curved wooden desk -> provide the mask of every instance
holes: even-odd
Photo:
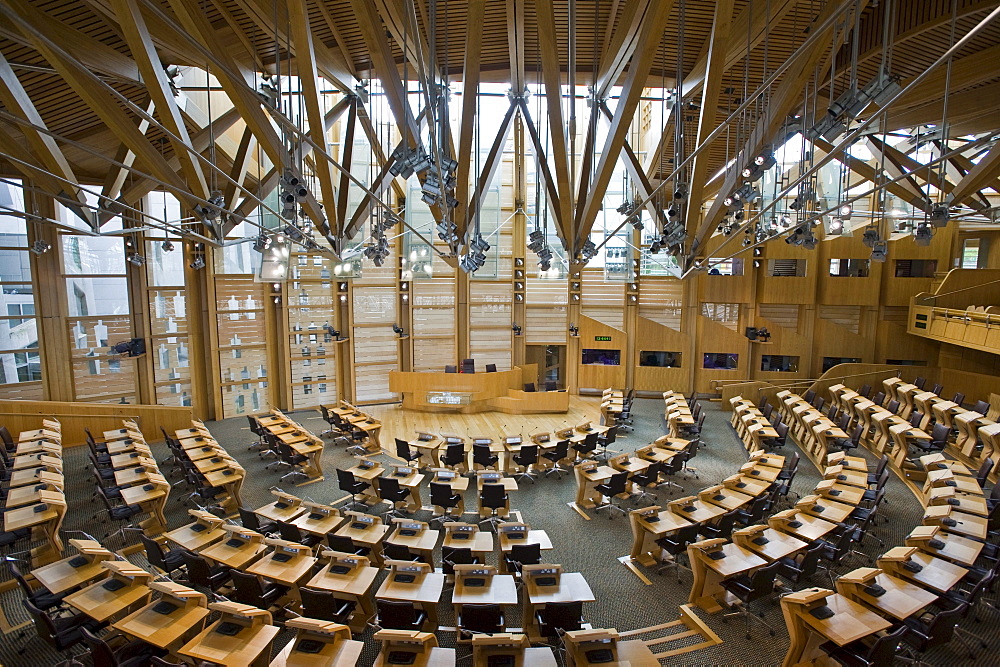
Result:
[[[389,390],[403,395],[403,408],[431,412],[454,412],[466,414],[487,411],[496,411],[510,414],[565,413],[569,407],[569,394],[564,391],[540,392],[523,392],[525,382],[534,383],[537,377],[537,367],[534,363],[516,367],[508,371],[467,373],[410,372],[392,371],[389,377]]]

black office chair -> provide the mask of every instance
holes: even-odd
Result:
[[[739,508],[727,512],[720,516],[715,524],[709,523],[700,524],[700,532],[706,539],[723,538],[728,539],[731,535],[738,517]]]
[[[587,433],[582,441],[573,444],[572,447],[577,453],[577,458],[582,460],[583,459],[593,458],[594,452],[596,451],[598,444],[598,435],[595,431],[594,433]]]
[[[459,442],[457,443],[451,443],[446,446],[445,453],[441,456],[440,461],[441,466],[456,471],[458,467],[466,468],[467,464],[467,455],[464,443]]]
[[[556,642],[557,648],[561,643],[563,634],[568,631],[580,630],[585,622],[582,616],[582,602],[576,601],[572,602],[550,602],[535,613],[538,630],[540,635]]]
[[[159,571],[168,575],[185,567],[183,553],[181,549],[164,551],[160,543],[144,534],[141,529],[136,529],[140,540],[144,547],[146,554],[147,561]]]
[[[594,457],[598,459],[598,460],[607,461],[609,452],[608,449],[615,441],[617,437],[618,425],[614,425],[609,427],[605,433],[597,435],[597,445],[602,451]]]
[[[37,586],[32,586],[20,569],[17,559],[7,555],[4,559],[12,576],[17,582],[28,601],[36,607],[44,611],[63,607],[63,598],[73,590],[68,590],[58,594],[54,594],[32,577]]]
[[[502,554],[505,563],[508,571],[514,574],[515,578],[520,582],[523,571],[523,566],[538,564],[541,562],[541,549],[538,543],[531,544],[518,544],[512,545],[510,551]]]
[[[293,480],[304,480],[308,479],[308,475],[301,469],[307,462],[308,458],[304,455],[299,454],[293,450],[291,446],[279,440],[276,444],[278,457],[275,463],[280,463],[288,467],[289,471],[280,477],[280,481]]]
[[[471,548],[467,547],[442,547],[442,570],[444,574],[449,575],[454,574],[454,565],[460,565],[481,564],[482,560],[473,554]]]
[[[681,451],[674,455],[667,461],[662,464],[661,469],[661,473],[665,480],[657,485],[659,487],[663,486],[667,487],[669,496],[673,493],[673,487],[683,492],[684,488],[673,480],[677,473],[683,469],[689,455],[686,451]]]
[[[327,543],[331,550],[341,553],[363,556],[368,556],[371,550],[369,547],[359,545],[355,544],[351,538],[337,535],[331,532],[326,535]]]
[[[81,630],[85,628],[95,632],[102,628],[107,626],[107,622],[98,622],[81,612],[66,616],[56,616],[40,609],[24,598],[22,604],[32,618],[37,636],[57,651],[65,651],[79,644],[83,639]],[[30,640],[18,650],[18,654],[23,654],[30,643]]]
[[[496,364],[486,364],[486,372],[497,372],[497,368]]]
[[[913,383],[916,387],[922,390],[927,382],[925,377],[918,376],[914,379]]]
[[[10,453],[16,451],[16,444],[13,439],[11,434],[5,425],[0,425],[0,440],[3,444],[5,450]],[[103,451],[107,452],[106,446]],[[89,430],[87,432],[89,436]]]
[[[247,418],[249,429],[257,438],[254,442],[250,443],[246,448],[250,451],[261,451],[265,445],[263,434],[263,430],[256,418],[247,414]],[[169,445],[170,437],[164,430],[164,435]]]
[[[759,616],[751,613],[751,605],[755,602],[769,597],[774,594],[774,584],[779,569],[783,564],[779,561],[775,561],[756,570],[749,575],[741,575],[722,581],[721,585],[725,590],[739,599],[742,603],[739,610],[725,616],[742,615],[746,617],[746,639],[752,639],[750,620],[756,620],[767,627],[771,636],[775,635],[775,629],[764,620],[763,612]]]
[[[558,387],[556,381],[545,381],[545,391],[548,392],[553,391],[557,391]]]
[[[977,412],[983,415],[987,415],[991,408],[991,406],[989,402],[982,400],[978,400],[974,406],[973,411]]]
[[[526,392],[534,392],[536,391],[535,384],[533,383],[524,383],[523,387],[523,391]]]
[[[489,634],[505,632],[505,618],[500,605],[496,604],[464,604],[457,618],[458,634],[458,641],[470,641],[475,634]]]
[[[415,562],[423,561],[423,557],[419,554],[410,550],[408,547],[392,543],[387,542],[383,544],[383,557],[388,560]]]
[[[909,444],[919,450],[922,454],[926,454],[944,451],[948,444],[950,436],[950,430],[945,424],[937,423],[932,428],[930,440],[911,440]]]
[[[941,384],[936,384],[932,387],[931,392],[939,396],[942,396],[943,392],[943,385]]]
[[[282,540],[299,544],[310,547],[314,547],[323,540],[320,536],[302,531],[296,524],[282,521],[277,521],[278,532]]]
[[[656,544],[671,557],[668,562],[657,569],[657,574],[662,575],[666,569],[674,568],[677,574],[678,585],[680,581],[680,569],[691,569],[679,562],[678,557],[686,553],[687,544],[698,541],[700,527],[698,523],[683,527],[663,537],[656,540]]]
[[[366,482],[357,480],[350,471],[337,468],[338,485],[339,489],[351,494],[351,501],[345,506],[345,510],[358,505],[367,509],[367,505],[357,499],[357,495],[361,494],[365,490],[372,486]]]
[[[871,385],[867,384],[863,384],[858,391],[859,395],[865,398],[870,398],[871,393],[872,389]]]
[[[655,488],[659,482],[659,478],[662,465],[660,462],[653,462],[645,469],[632,474],[629,480],[638,490],[639,494],[635,497],[635,501],[638,502],[646,498],[655,498],[655,495],[649,492],[650,487]]]
[[[519,452],[515,453],[512,457],[513,462],[524,469],[521,473],[516,476],[517,481],[528,479],[534,483],[536,478],[530,467],[538,462],[538,447],[535,443],[530,445],[522,445]]]
[[[242,525],[244,527],[264,535],[268,535],[277,532],[278,528],[276,522],[265,522],[261,520],[260,516],[253,511],[241,506],[239,509],[239,513]]]
[[[416,461],[420,458],[420,453],[412,451],[407,441],[399,438],[394,438],[397,457],[401,458],[408,465]]]
[[[749,509],[737,509],[736,516],[736,524],[744,527],[754,525],[762,522],[764,517],[769,510],[772,502],[770,494],[765,493],[751,501]]]
[[[596,485],[594,488],[604,496],[608,498],[608,502],[598,505],[594,511],[600,511],[607,508],[609,512],[609,520],[612,519],[615,511],[621,512],[624,516],[628,512],[616,503],[616,498],[621,495],[626,493],[629,472],[623,471],[614,474],[604,483]]]
[[[399,505],[405,502],[410,495],[409,489],[402,487],[397,478],[384,476],[378,478],[378,485],[377,492],[380,499],[388,503],[390,508],[385,514],[386,517],[393,516],[404,517],[405,515]]]
[[[958,603],[953,607],[938,613],[928,620],[924,620],[924,616],[908,618],[902,622],[909,631],[903,636],[903,642],[921,656],[932,649],[949,643],[956,635],[955,629],[969,607],[968,603]],[[963,638],[958,639],[964,643]]]
[[[766,437],[761,439],[761,444],[770,451],[786,446],[787,436],[789,429],[787,425],[779,420],[774,428],[777,433],[777,437]]]
[[[894,414],[898,414],[900,406],[900,402],[894,399],[889,401],[887,405],[885,406],[888,411]]]
[[[542,457],[552,462],[552,467],[544,473],[546,477],[555,473],[560,480],[564,469],[559,465],[559,462],[569,457],[569,452],[570,440],[559,440],[551,451],[543,453]]]
[[[356,601],[340,599],[331,591],[316,589],[300,585],[299,590],[302,607],[302,615],[307,618],[336,622],[347,626],[357,605]]]
[[[491,510],[491,515],[478,523],[489,523],[494,530],[502,518],[499,512],[506,508],[509,500],[508,496],[503,484],[484,483],[480,492],[480,507]]]
[[[966,396],[964,393],[956,392],[952,398],[952,402],[956,403],[958,406],[962,406],[965,400]]]
[[[488,444],[473,444],[473,464],[478,465],[485,469],[496,468],[499,457],[492,453]]]
[[[462,364],[462,373],[473,374],[475,373],[475,359],[463,359]]]
[[[109,636],[107,639],[99,637],[83,626],[80,630],[84,644],[88,647],[91,661],[95,667],[144,667],[149,664],[152,657],[157,654],[165,656],[166,652],[140,640],[130,640],[124,635]]]
[[[877,637],[874,642],[870,643],[864,640],[857,640],[841,646],[834,642],[825,642],[818,647],[827,655],[846,667],[877,667],[894,664],[897,650],[900,642],[909,631],[906,625],[901,625],[891,632]]]
[[[885,392],[879,391],[871,399],[875,404],[879,406],[883,406],[886,396]]]
[[[427,618],[426,612],[421,609],[417,609],[413,603],[402,601],[392,601],[376,598],[376,617],[374,623],[379,629],[389,629],[415,631],[420,631]]]
[[[779,559],[781,566],[778,574],[784,579],[796,585],[803,583],[811,579],[820,568],[824,569],[820,564],[824,548],[824,544],[816,544],[807,549],[800,559],[786,557]]]
[[[439,516],[433,517],[431,521],[444,521],[457,519],[450,512],[451,509],[458,507],[462,500],[462,496],[453,492],[452,487],[446,483],[430,482],[430,501],[432,506],[442,507],[443,513]]]
[[[234,586],[234,591],[229,595],[230,599],[238,603],[255,606],[266,610],[277,603],[280,598],[288,592],[288,587],[270,582],[263,582],[259,575],[246,573],[234,569],[230,571]]]
[[[445,373],[457,373],[457,366],[455,365],[446,365],[445,368]]]
[[[188,580],[192,585],[207,589],[214,593],[230,580],[232,569],[223,565],[211,565],[205,557],[187,550],[181,551],[188,576]]]
[[[977,472],[976,479],[977,482],[981,488],[985,488],[988,480],[988,476],[994,466],[994,460],[989,456],[981,465]]]
[[[804,393],[803,398],[807,403],[814,404],[813,402],[816,397],[816,392],[813,390],[808,390]]]

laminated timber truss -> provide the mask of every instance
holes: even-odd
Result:
[[[570,257],[583,258],[618,160],[628,172],[635,214],[645,211],[664,232],[676,223],[665,214],[680,183],[684,188],[673,250],[689,268],[727,213],[726,195],[741,186],[741,167],[791,134],[802,132],[847,89],[885,73],[890,49],[890,73],[902,91],[887,109],[870,108],[854,119],[881,133],[858,132],[875,159],[852,158],[845,143],[819,138],[813,143],[824,156],[846,163],[853,174],[926,211],[932,208],[925,189],[931,183],[952,205],[984,211],[1000,186],[1000,91],[998,2],[964,0],[350,0],[0,0],[0,170],[58,198],[98,234],[103,223],[122,211],[140,211],[142,198],[155,188],[171,192],[195,223],[184,232],[216,244],[258,208],[289,171],[311,185],[299,204],[324,249],[339,255],[379,208],[398,210],[405,190],[395,163],[432,137],[437,157],[457,162],[453,204],[431,203],[431,214],[456,226],[452,253],[462,252],[513,127],[522,124],[556,230]],[[461,81],[468,100],[483,82],[510,84],[500,127],[480,127],[476,104],[466,103],[453,126],[430,101],[451,81]],[[225,109],[198,108],[179,94],[171,78],[176,67],[194,67],[211,75],[212,95],[225,97]],[[914,159],[915,144],[892,146],[879,139],[884,133],[921,126],[942,157],[934,168]],[[655,87],[664,98],[663,125],[638,145],[637,116],[645,94]],[[367,137],[378,172],[367,185],[351,174],[354,136]],[[391,111],[395,129],[388,140],[372,123],[370,95],[373,80]],[[293,76],[298,82],[295,114],[267,93]],[[577,119],[572,97],[587,89],[587,119]],[[349,139],[335,152],[331,132],[341,122]],[[476,141],[490,147],[479,162],[472,159]],[[348,189],[361,191],[360,206],[348,207]],[[953,142],[972,135],[979,137],[963,152]],[[217,138],[232,131],[239,139],[227,148]],[[100,192],[96,206],[80,186]],[[542,100],[527,100],[532,84]]]

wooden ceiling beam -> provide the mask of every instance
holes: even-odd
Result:
[[[621,18],[616,30],[612,32],[608,48],[601,57],[594,85],[596,98],[602,100],[606,98],[632,58],[636,48],[641,26],[650,4],[659,0],[625,0]]]
[[[354,91],[360,83],[353,73],[353,63],[348,62],[339,54],[333,51],[321,42],[314,41],[312,46],[315,65],[321,75],[346,93]],[[295,42],[285,29],[286,16],[278,16],[275,26],[274,5],[270,2],[266,3],[260,0],[235,0],[236,3],[265,34],[272,35],[283,44],[291,45]],[[308,22],[308,8],[304,9]]]
[[[121,192],[127,178],[131,172],[130,168],[134,163],[135,155],[126,145],[120,144],[114,157],[115,162],[126,165],[122,167],[112,165],[108,171],[102,189],[102,196],[113,200],[117,198]],[[140,117],[137,122],[139,131],[145,135],[151,123],[148,117]],[[155,110],[153,101],[149,100],[143,107],[150,119]],[[179,159],[176,166],[179,168]]]
[[[0,6],[0,12],[31,40],[39,52],[100,119],[135,153],[139,162],[144,165],[151,175],[178,190],[178,197],[187,209],[193,209],[197,202],[190,197],[187,184],[169,165],[167,161],[138,129],[132,119],[122,107],[119,99],[112,94],[97,76],[57,45],[53,36],[44,33],[44,23],[41,27],[31,21],[32,12],[21,12],[25,8],[20,2]]]
[[[748,3],[744,8],[730,23],[727,32],[728,37],[722,41],[728,45],[723,68],[724,73],[746,58],[747,50],[747,33],[751,34],[749,46],[751,53],[768,37],[769,29],[779,25],[784,19],[799,3],[795,0],[772,0],[768,3],[771,14],[752,3]],[[685,97],[698,91],[705,79],[709,57],[711,35],[693,68],[684,78],[682,89]],[[712,35],[718,34],[713,31]]]
[[[477,106],[480,77],[482,46],[482,26],[485,13],[485,0],[469,0],[467,21],[463,70],[463,89],[458,151],[455,158],[458,163],[458,168],[456,176],[457,183],[455,195],[459,203],[454,212],[458,238],[465,238],[467,212],[471,207],[469,196],[471,172],[473,165],[472,155],[477,121]]]
[[[30,124],[17,126],[39,161],[48,171],[71,184],[79,183],[72,167],[53,136],[35,128],[47,129],[43,119],[5,57],[0,52],[0,100],[10,113]],[[71,210],[78,216],[93,227],[96,218],[87,207],[86,195],[81,190],[63,182],[60,188],[52,194],[65,194],[80,205],[70,205]]]
[[[974,168],[975,163],[965,155],[959,153],[948,159],[948,161],[958,173],[959,176],[963,177]],[[983,187],[991,189],[996,193],[1000,195],[1000,179]],[[949,152],[949,149],[939,141],[935,141],[934,144],[942,154]],[[980,200],[986,201],[983,195],[980,188]],[[954,186],[947,192],[949,193],[953,192]]]
[[[654,189],[645,172],[640,160],[627,141],[623,146],[624,164],[631,180],[631,184],[640,198],[645,199],[649,198]],[[661,229],[666,221],[662,208],[657,205],[657,198],[651,198],[645,205],[646,210]],[[613,114],[603,100],[599,105],[601,111],[610,122],[613,118]]]
[[[476,186],[473,194],[469,200],[466,220],[466,228],[470,227],[480,212],[486,191],[491,184],[502,161],[504,147],[510,134],[517,108],[512,101],[501,123],[493,143],[483,163],[482,170],[478,177]]]
[[[362,35],[371,58],[374,70],[380,78],[386,98],[403,138],[405,146],[412,147],[419,145],[419,130],[407,98],[405,88],[395,63],[390,45],[386,39],[381,17],[372,3],[368,0],[351,0]]]
[[[633,57],[630,62],[627,77],[623,86],[600,158],[585,202],[578,202],[575,228],[576,249],[587,239],[603,205],[603,200],[615,166],[622,150],[645,86],[649,70],[658,52],[657,46],[662,38],[673,4],[673,0],[660,0],[651,6],[641,27]]]
[[[914,192],[913,188],[905,185],[900,182],[886,183],[888,177],[883,174],[881,170],[866,161],[854,157],[846,153],[838,155],[836,159],[847,166],[853,174],[876,185],[885,184],[885,190],[893,195],[925,212],[931,210],[926,196],[918,190]],[[830,154],[835,147],[821,138],[817,138],[812,141],[814,147],[826,155]]]
[[[973,196],[981,189],[987,187],[995,187],[994,183],[1000,174],[1000,142],[997,142],[986,155],[981,158],[956,185],[951,194],[950,205],[956,206]]]
[[[734,0],[719,0],[715,5],[712,32],[710,38],[703,84],[698,127],[695,145],[699,146],[706,142],[708,137],[717,126],[718,105],[716,101],[721,90],[729,41],[721,36],[730,33],[734,7]],[[691,164],[688,181],[689,189],[686,205],[685,221],[693,221],[697,219],[703,203],[704,186],[709,173],[709,163],[712,158],[710,150],[704,150],[694,156]]]
[[[15,139],[13,134],[4,126],[0,126],[0,160],[9,155],[7,162],[28,181],[32,182],[44,190],[54,195],[65,196],[70,186],[53,176],[38,160],[34,155]],[[93,217],[87,218],[83,212],[87,211],[93,216],[93,209],[83,208],[79,213],[73,211],[94,229]],[[80,207],[67,203],[67,205],[75,209]]]
[[[352,97],[348,112],[340,157],[340,162],[344,169],[341,173],[336,202],[336,219],[338,223],[338,235],[342,236],[347,226],[347,212],[349,200],[349,190],[351,183],[349,176],[353,164],[355,136],[358,124],[357,120],[359,101],[356,97]]]
[[[920,165],[893,147],[883,142],[875,135],[866,136],[867,143],[874,156],[875,161],[882,164],[886,175],[891,179],[901,179],[896,182],[909,192],[915,197],[922,197],[927,200],[928,196],[922,189],[923,184],[918,181],[913,170],[915,166],[919,169]]]
[[[316,60],[316,51],[309,20],[306,0],[289,0],[284,4],[288,12],[291,35],[294,40],[297,70],[308,122],[308,133],[313,142],[325,152],[329,152],[329,143],[324,123],[324,115],[320,105],[322,97],[318,83],[319,75]],[[320,192],[330,228],[339,230],[343,221],[331,219],[335,216],[338,206],[337,194],[334,188],[331,164],[323,159],[316,162],[314,171],[320,185]]]
[[[948,67],[940,67],[930,74],[915,89],[899,99],[892,107],[896,111],[926,104],[929,98],[943,97],[946,93],[953,93],[994,80],[997,75],[996,64],[1000,59],[1000,44],[961,58],[952,60],[950,78],[949,77]],[[946,83],[950,89],[945,90]]]
[[[316,0],[316,4],[326,25],[333,35],[338,49],[343,57],[345,65],[347,66],[348,70],[355,79],[359,79],[357,71],[354,65],[354,60],[353,55],[348,48],[346,42],[338,25],[334,20],[326,0]]]
[[[537,175],[545,189],[547,205],[552,213],[554,218],[557,235],[567,250],[571,247],[571,240],[564,235],[565,226],[560,218],[563,209],[559,204],[559,194],[556,183],[551,173],[538,129],[532,118],[526,102],[523,98],[517,98],[517,102],[524,125],[528,132],[536,159],[537,165]],[[540,216],[542,212],[536,211],[536,216]]]
[[[515,95],[522,95],[526,87],[524,47],[525,13],[524,0],[506,0],[506,16],[507,40],[509,56],[511,85]]]
[[[253,161],[253,154],[257,144],[256,137],[249,128],[244,128],[240,143],[233,160],[233,165],[229,175],[232,181],[226,183],[223,193],[226,208],[231,210],[237,204],[237,197],[245,185],[248,172]]]
[[[169,140],[180,163],[180,168],[193,194],[202,199],[208,199],[210,195],[206,179],[200,162],[193,148],[164,69],[157,54],[147,25],[136,0],[111,0],[115,12],[119,18],[119,26],[133,56],[157,113],[161,125],[170,133]]]
[[[570,244],[565,248],[571,256],[576,253],[575,234],[572,227],[573,215],[573,195],[572,186],[573,176],[570,172],[565,122],[563,116],[563,97],[561,89],[562,79],[553,4],[553,0],[537,0],[535,4],[539,44],[541,55],[542,76],[547,104],[549,132],[551,143],[551,156],[554,163],[557,197],[553,202],[559,209],[557,221],[561,228],[561,237]]]
[[[803,92],[819,66],[828,57],[835,30],[839,41],[844,38],[846,26],[854,24],[849,20],[838,27],[834,21],[820,34],[815,33],[815,42],[792,62],[770,97],[767,105],[722,183],[720,193],[691,235],[693,220],[688,220],[690,260],[694,258],[698,249],[705,246],[703,242],[718,225],[725,213],[724,195],[734,191],[742,178],[741,171],[746,162],[756,155],[773,139],[792,112],[802,106]],[[821,26],[834,16],[850,8],[862,12],[870,0],[833,0],[827,2],[814,21],[814,25]]]

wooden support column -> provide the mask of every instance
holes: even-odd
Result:
[[[204,248],[204,244],[187,241],[183,243],[184,261],[184,276],[189,342],[189,365],[191,372],[192,398],[192,412],[195,417],[203,420],[221,419],[223,414],[221,392],[219,388],[221,377],[218,353],[218,321],[214,293],[214,267],[213,248]],[[191,263],[197,255],[203,255],[206,267],[199,270],[191,268]]]
[[[152,347],[150,336],[151,330],[149,316],[148,271],[146,265],[136,266],[127,261],[125,263],[129,308],[133,337],[145,339],[147,352],[136,360],[136,375],[135,382],[137,403],[151,405],[156,404],[154,361],[156,352]],[[141,232],[126,237],[126,244],[131,242],[132,246],[129,250],[145,257],[145,235]],[[141,219],[127,211],[123,216],[123,222],[126,228],[141,226]]]
[[[68,308],[60,236],[53,225],[28,223],[27,228],[27,241],[29,246],[39,239],[51,244],[51,250],[42,254],[28,253],[29,257],[36,312],[36,322],[42,374],[43,399],[50,401],[74,401],[75,397],[70,342],[67,332],[68,322]],[[54,200],[37,192],[32,193],[25,191],[25,199],[34,201],[33,212],[55,220],[56,213]]]
[[[513,223],[512,252],[512,281],[516,281],[519,270],[526,280],[527,272],[527,259],[525,255],[527,239],[527,217],[525,211],[525,195],[527,190],[525,164],[526,148],[523,122],[519,114],[515,120],[514,133],[514,202],[515,210]],[[514,367],[525,363],[526,350],[525,335],[515,336],[512,330],[511,335],[511,362]],[[515,289],[512,297],[511,322],[524,328],[526,317],[526,307],[523,295],[519,300]]]

